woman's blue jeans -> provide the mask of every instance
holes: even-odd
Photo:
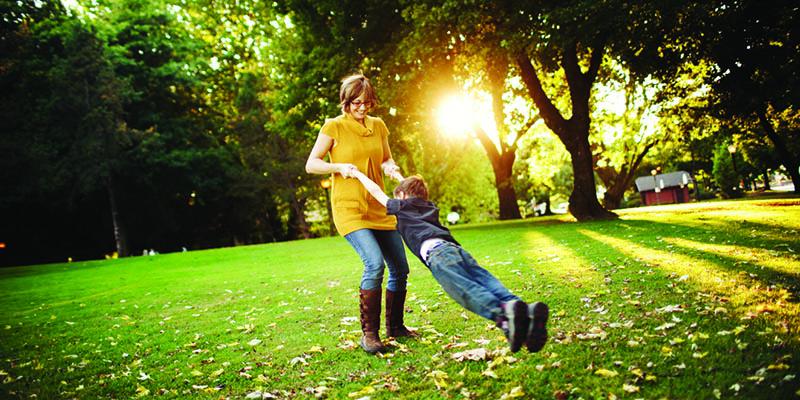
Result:
[[[386,289],[396,292],[406,290],[409,268],[402,239],[397,230],[383,230],[361,229],[345,235],[346,239],[360,256],[364,265],[364,270],[359,288],[366,290],[381,289],[384,272],[384,260],[389,270],[389,276]]]
[[[463,307],[494,322],[501,312],[501,304],[513,300],[520,300],[517,296],[513,295],[502,283],[489,272],[478,265],[475,259],[460,246],[447,242],[433,249],[428,255],[427,264],[434,277],[450,297]]]

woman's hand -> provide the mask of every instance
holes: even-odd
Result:
[[[355,177],[355,173],[358,172],[358,168],[354,164],[340,163],[336,164],[337,168],[337,172],[346,178],[350,178]]]

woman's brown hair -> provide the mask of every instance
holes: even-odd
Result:
[[[350,104],[364,93],[365,95],[365,101],[369,103],[368,108],[373,107],[378,104],[376,93],[368,78],[361,74],[354,74],[343,78],[340,90],[340,103],[343,112],[347,113]]]

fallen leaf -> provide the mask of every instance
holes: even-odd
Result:
[[[349,399],[350,398],[360,398],[366,395],[374,393],[376,391],[374,387],[371,386],[367,386],[356,392],[352,392],[348,394]]]
[[[640,388],[638,386],[627,384],[623,384],[623,390],[626,392],[631,393],[635,393],[639,392]]]
[[[427,376],[433,379],[437,389],[445,388],[448,387],[447,379],[448,381],[449,377],[446,372],[439,370],[434,370],[427,374]]]
[[[782,370],[789,369],[789,367],[788,365],[783,363],[778,363],[780,364],[772,364],[767,367],[767,370]]]
[[[150,393],[149,389],[148,389],[143,386],[139,385],[136,390],[136,395],[137,397],[141,397],[148,396]]]
[[[600,368],[602,369],[597,369],[594,374],[600,376],[605,377],[615,377],[619,374],[617,372],[612,370],[604,369]]]
[[[517,387],[512,388],[510,392],[501,396],[501,399],[517,398],[525,396],[525,394],[521,386],[517,386]]]
[[[494,371],[492,369],[488,368],[481,373],[481,375],[490,377],[495,379],[499,378],[498,377]]]
[[[296,357],[291,360],[290,361],[290,365],[294,366],[295,365],[299,363],[303,364],[304,365],[308,365],[308,363],[304,357]]]
[[[676,323],[668,322],[662,325],[655,328],[654,330],[658,331],[663,330],[667,330],[672,328],[676,325],[674,324]]]
[[[485,348],[478,348],[476,349],[468,350],[452,354],[452,358],[457,361],[471,360],[475,361],[480,360],[485,360],[487,357],[487,352]]]

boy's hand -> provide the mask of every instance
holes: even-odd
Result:
[[[402,175],[400,175],[398,166],[392,162],[387,162],[382,165],[384,174],[396,180],[401,181],[402,179]]]
[[[337,165],[338,167],[338,171],[342,176],[346,178],[350,178],[355,177],[355,172],[358,172],[358,168],[354,165],[352,164],[342,163]]]
[[[396,171],[389,175],[389,176],[395,180],[399,182],[402,182],[405,178],[398,172]]]

